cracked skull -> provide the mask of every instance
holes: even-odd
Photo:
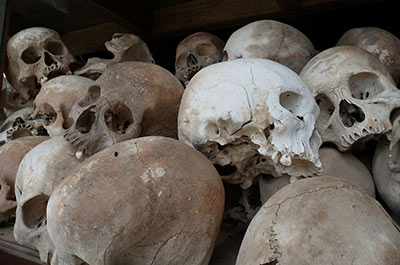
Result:
[[[47,219],[46,208],[49,198],[55,189],[68,175],[70,171],[80,163],[75,156],[75,150],[73,146],[62,137],[54,137],[38,145],[27,153],[21,162],[17,172],[15,190],[17,202],[16,219],[14,227],[14,236],[17,242],[25,246],[36,248],[39,252],[41,261],[49,265],[54,248],[53,244],[49,237],[47,230]]]
[[[154,59],[153,59],[149,49],[145,42],[139,37],[133,34],[115,33],[110,41],[107,41],[105,44],[107,50],[113,54],[113,59],[90,58],[86,64],[81,68],[74,72],[75,75],[85,76],[95,80],[103,74],[106,68],[116,63],[126,61],[138,61],[143,62],[154,63]]]
[[[45,83],[36,97],[34,103],[34,112],[31,117],[35,118],[40,113],[49,118],[48,123],[44,127],[47,131],[50,137],[59,136],[64,134],[64,128],[72,126],[68,122],[69,120],[68,115],[74,103],[84,97],[87,93],[90,87],[95,85],[94,81],[88,78],[70,75],[66,75],[57,77]]]
[[[291,26],[277,21],[269,20],[260,20],[247,25],[234,32],[229,38],[224,48],[224,60],[233,60],[241,58],[262,58],[272,60],[284,65],[297,73],[299,73],[304,66],[316,53],[312,43],[303,33]]]
[[[225,44],[222,40],[215,36],[211,34],[203,32],[197,32],[187,37],[178,44],[176,51],[175,70],[175,74],[178,79],[184,83],[187,84],[194,75],[201,69],[207,66],[221,61],[223,57],[223,48]]]
[[[341,264],[345,265],[358,264],[369,265],[378,264],[393,265],[400,264],[400,232],[398,227],[378,202],[369,196],[359,187],[339,178],[331,177],[319,177],[299,180],[283,188],[273,195],[262,207],[250,223],[242,242],[237,259],[236,265],[258,264],[267,265],[282,265],[305,264],[311,265],[330,264]]]
[[[79,147],[80,152],[90,155],[118,142],[142,136],[155,135],[176,137],[177,115],[183,88],[177,79],[168,71],[154,64],[139,62],[122,62],[109,67],[99,79],[95,81],[96,85],[89,88],[88,92],[85,97],[74,105],[69,116],[73,119],[73,124],[66,132],[65,136],[70,142]]]
[[[70,53],[62,41],[58,33],[51,29],[39,27],[34,27],[23,30],[14,35],[7,43],[7,55],[8,59],[7,76],[11,84],[21,96],[25,100],[34,99],[43,83],[50,79],[60,75],[71,74],[70,65],[76,61]]]
[[[196,148],[206,155],[218,169],[224,180],[233,183],[241,184],[244,188],[249,187],[257,176],[262,173],[279,176],[286,174],[293,176],[308,176],[318,173],[321,165],[318,159],[318,150],[320,143],[319,133],[315,129],[315,123],[319,113],[318,107],[309,89],[298,75],[284,66],[270,60],[250,58],[230,61],[215,64],[201,70],[189,83],[184,93],[182,100],[178,118],[178,132],[180,140]]]
[[[320,116],[317,124],[317,128],[321,135],[323,141],[333,143],[342,151],[349,150],[353,143],[363,138],[386,133],[390,131],[392,126],[390,119],[391,112],[396,108],[400,107],[400,93],[396,87],[393,80],[383,64],[374,56],[361,48],[350,46],[341,46],[332,48],[322,52],[316,56],[305,66],[300,75],[311,89],[320,108]]]
[[[209,262],[221,222],[224,205],[224,190],[220,177],[209,161],[201,154],[194,149],[174,139],[163,137],[150,136],[121,142],[91,156],[64,181],[54,192],[50,199],[47,209],[49,234],[56,247],[52,263],[62,265],[101,264],[129,264],[142,265],[180,264],[205,265]]]

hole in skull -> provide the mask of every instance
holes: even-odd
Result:
[[[320,108],[320,114],[319,119],[322,121],[328,121],[332,115],[335,109],[334,105],[333,104],[328,97],[322,94],[318,95],[315,97],[317,103]]]
[[[76,122],[76,128],[80,133],[85,134],[89,133],[92,127],[95,120],[95,113],[92,109],[95,107],[93,106],[84,111],[78,118],[78,119]]]
[[[348,80],[352,96],[354,98],[363,100],[373,98],[385,90],[384,86],[381,82],[377,75],[372,73],[368,73],[359,73],[352,76]]]
[[[104,115],[105,121],[109,129],[110,129],[114,132],[120,134],[125,134],[127,128],[134,122],[131,110],[124,104],[122,103],[118,103],[108,110]]]
[[[101,90],[100,86],[91,86],[88,90],[87,94],[85,96],[82,100],[79,101],[78,106],[83,107],[85,107],[97,101],[100,96],[101,92]]]
[[[299,107],[301,107],[302,103],[302,96],[296,93],[292,92],[285,92],[281,94],[280,95],[280,104],[286,109],[292,113],[297,116]]]
[[[202,43],[204,44],[199,44],[196,49],[197,53],[201,56],[204,56],[211,55],[216,52],[216,49],[211,45],[207,43]]]
[[[356,122],[358,123],[362,122],[365,118],[365,115],[361,108],[354,104],[351,104],[344,100],[343,99],[340,103],[340,107],[339,112],[343,124],[347,127],[352,127]]]
[[[45,44],[45,49],[49,52],[54,55],[60,55],[64,54],[64,45],[61,43],[57,41],[50,41]]]
[[[193,54],[190,54],[187,58],[187,66],[190,67],[197,65],[198,62],[196,58]]]
[[[46,225],[47,220],[46,215],[46,209],[49,198],[49,196],[42,194],[35,197],[34,197],[25,203],[22,207],[22,218],[25,225],[26,226],[31,229],[37,229],[41,227]]]
[[[35,48],[31,47],[30,47],[23,51],[23,52],[21,55],[22,60],[27,64],[33,64],[40,60],[41,58],[41,56]]]
[[[118,155],[118,152],[114,152],[114,157],[118,157],[119,153]]]
[[[230,175],[235,172],[237,171],[237,169],[236,167],[229,164],[229,165],[222,166],[217,164],[214,164],[215,167],[218,172],[221,176],[226,176]]]
[[[56,63],[53,58],[48,52],[44,52],[45,57],[45,61],[44,59],[46,65],[49,66],[50,66]]]

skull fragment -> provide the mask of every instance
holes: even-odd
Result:
[[[197,32],[187,37],[178,44],[176,51],[175,70],[175,74],[178,79],[184,83],[187,84],[194,75],[201,69],[207,66],[221,61],[223,57],[223,48],[225,44],[223,41],[214,35],[203,32]]]
[[[11,84],[17,91],[21,95],[24,100],[34,99],[43,83],[50,79],[60,75],[71,74],[70,65],[75,63],[75,59],[69,52],[67,48],[62,41],[58,33],[51,29],[39,27],[35,27],[22,30],[13,36],[7,43],[7,55],[8,59],[7,76]]]
[[[65,137],[72,143],[79,148],[79,152],[90,155],[118,142],[142,136],[156,135],[172,137],[176,137],[177,115],[183,90],[182,86],[174,76],[166,70],[154,64],[139,62],[122,62],[109,67],[99,79],[95,81],[96,85],[89,88],[88,92],[84,98],[74,104],[69,116],[73,119],[73,124],[66,132]]]
[[[183,95],[178,118],[178,132],[180,140],[198,149],[212,161],[219,171],[223,179],[231,183],[242,184],[243,189],[249,187],[257,176],[262,173],[278,176],[285,174],[293,176],[310,176],[319,172],[321,165],[318,159],[318,149],[320,145],[320,138],[318,133],[315,129],[315,123],[319,114],[319,109],[308,87],[298,75],[283,65],[264,59],[249,58],[217,63],[203,69],[197,73],[189,83]]]
[[[386,133],[390,131],[392,127],[390,119],[391,112],[400,106],[400,93],[396,87],[393,80],[383,64],[374,56],[361,48],[350,46],[339,46],[324,51],[317,55],[305,66],[300,75],[311,89],[320,108],[320,116],[316,126],[321,135],[323,142],[332,142],[342,151],[349,150],[353,143],[363,138]]]

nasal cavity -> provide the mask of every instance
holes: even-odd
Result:
[[[190,67],[196,65],[197,65],[198,62],[196,58],[193,54],[190,54],[187,59],[187,66]]]
[[[45,54],[45,64],[48,66],[50,66],[55,63],[55,62],[52,56],[47,52],[43,53]]]
[[[360,123],[365,120],[365,115],[361,108],[354,104],[348,102],[344,100],[342,100],[339,107],[340,107],[339,111],[342,122],[345,127],[351,127],[356,123]]]

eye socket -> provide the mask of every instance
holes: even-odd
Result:
[[[28,47],[30,48],[25,49],[21,55],[22,60],[27,64],[33,64],[37,62],[41,59],[41,56],[38,51],[34,48],[32,47]]]
[[[212,45],[205,43],[201,44],[199,44],[196,49],[198,54],[201,56],[203,56],[212,55],[215,51],[215,47],[212,46]]]
[[[350,77],[348,81],[351,93],[353,98],[357,99],[364,100],[370,99],[375,97],[379,94],[385,90],[384,86],[381,82],[377,75],[372,73],[365,72],[363,73],[359,73],[354,75]]]
[[[297,116],[300,108],[302,104],[302,96],[296,93],[292,92],[285,92],[280,94],[279,99],[281,106],[282,106],[290,112]]]
[[[46,213],[46,209],[49,198],[49,196],[42,194],[33,198],[24,204],[22,208],[22,218],[24,223],[28,228],[33,229],[37,229],[41,227],[46,225],[47,221]]]
[[[326,122],[330,119],[332,115],[335,110],[335,108],[333,104],[329,98],[326,95],[320,94],[318,95],[317,95],[315,99],[320,109],[320,113],[319,120],[322,122]]]
[[[129,126],[134,123],[134,122],[131,110],[124,104],[120,103],[115,105],[108,111],[104,114],[104,118],[109,129],[116,133],[121,134],[125,134]]]
[[[60,55],[64,54],[64,45],[61,43],[57,41],[50,41],[45,44],[45,49],[49,52],[54,55]]]

